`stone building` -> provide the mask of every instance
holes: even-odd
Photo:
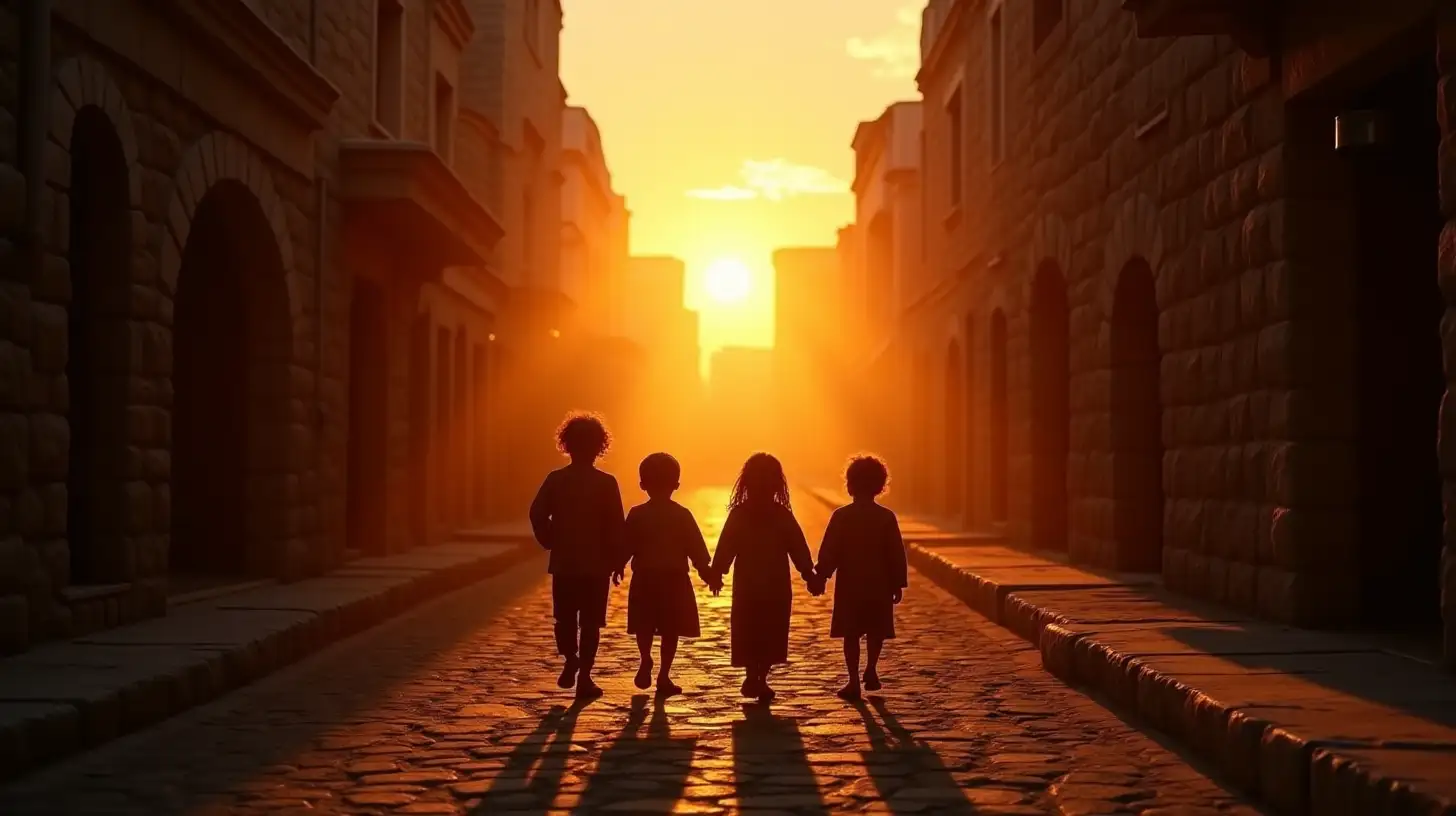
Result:
[[[1441,328],[1456,270],[1456,204],[1451,83],[1456,14],[1437,0],[1245,4],[1232,2],[939,0],[926,9],[922,68],[925,194],[926,273],[935,283],[903,313],[903,340],[933,365],[919,368],[919,391],[937,396],[949,424],[919,446],[941,488],[921,504],[960,513],[974,526],[1001,524],[1016,543],[1069,552],[1076,561],[1161,574],[1168,587],[1283,622],[1418,632],[1432,650],[1456,656],[1456,560],[1442,557],[1456,451],[1446,444],[1448,360],[1456,350]]]
[[[775,398],[773,447],[793,476],[820,484],[837,480],[841,462],[852,452],[850,428],[859,402],[847,393],[849,367],[854,361],[844,339],[854,335],[850,322],[850,291],[837,247],[787,247],[776,250],[772,257],[775,273],[773,372],[773,391]]]
[[[535,480],[560,461],[551,441],[551,430],[575,400],[570,388],[570,319],[577,306],[564,292],[560,275],[562,176],[561,150],[566,92],[559,78],[559,50],[563,16],[559,0],[464,0],[477,28],[461,58],[459,151],[471,164],[465,175],[470,191],[500,218],[504,234],[489,259],[489,267],[508,290],[508,301],[491,331],[497,364],[492,387],[511,397],[500,401],[501,413],[490,426],[499,455],[490,462],[492,519],[516,518],[530,500]]]
[[[580,107],[567,107],[563,119],[561,265],[561,289],[576,307],[575,325],[580,332],[601,336],[611,336],[615,329],[612,313],[628,256],[619,232],[623,219],[624,199],[615,193],[597,125],[587,110]]]
[[[850,234],[858,260],[854,262],[864,301],[845,307],[859,314],[863,367],[855,369],[860,386],[858,403],[862,410],[854,419],[864,427],[859,436],[864,445],[888,457],[895,472],[892,501],[903,502],[924,489],[912,441],[925,430],[922,419],[927,413],[912,398],[912,381],[899,322],[909,303],[903,297],[923,268],[922,202],[920,161],[921,103],[901,102],[889,106],[876,120],[859,123],[851,145],[855,154],[855,175],[852,187],[856,200],[856,219]]]
[[[501,283],[486,270],[502,228],[452,170],[456,64],[473,24],[460,2],[412,0],[319,4],[306,2],[8,1],[0,5],[4,170],[0,172],[4,317],[0,322],[0,650],[158,614],[188,592],[256,579],[293,579],[330,569],[354,551],[385,552],[436,540],[453,498],[423,492],[426,474],[457,476],[466,464],[442,461],[456,417],[480,411],[481,338],[427,332],[419,320],[421,304],[454,288],[446,271],[463,269],[454,297],[490,303]]]
[[[681,259],[663,256],[631,256],[628,260],[624,279],[621,334],[641,348],[644,365],[641,396],[632,420],[662,446],[670,450],[688,450],[700,431],[693,422],[693,415],[701,406],[703,397],[699,358],[699,315],[685,306],[686,267]]]

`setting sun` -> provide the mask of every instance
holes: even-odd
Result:
[[[713,301],[725,305],[739,303],[746,299],[751,289],[751,272],[745,263],[738,259],[727,258],[714,261],[706,270],[704,284],[707,293]]]

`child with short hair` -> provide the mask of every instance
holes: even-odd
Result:
[[[670,680],[670,672],[680,638],[695,638],[701,635],[696,599],[687,569],[690,563],[715,594],[721,587],[721,580],[711,573],[709,552],[698,524],[690,511],[671,498],[680,485],[681,467],[676,459],[663,452],[648,455],[639,466],[640,485],[650,498],[627,513],[624,534],[625,550],[613,579],[619,580],[629,561],[633,570],[628,598],[628,633],[635,635],[642,661],[634,682],[639,689],[648,689],[652,680],[652,645],[655,636],[661,636],[660,663],[656,679],[658,694],[665,697],[681,693],[683,689]]]
[[[877,668],[884,641],[895,637],[893,606],[901,602],[908,580],[908,564],[896,514],[876,501],[888,483],[889,475],[883,460],[866,454],[852,459],[845,472],[846,488],[853,502],[834,511],[825,531],[815,572],[821,582],[838,574],[834,592],[830,637],[843,638],[843,650],[850,681],[837,693],[843,700],[860,700],[859,639],[865,638],[868,652],[862,688],[876,692],[882,687]]]
[[[575,687],[578,700],[599,698],[603,691],[590,679],[602,630],[605,625],[610,578],[622,545],[623,505],[618,483],[613,476],[596,468],[595,463],[607,450],[612,438],[599,416],[584,413],[569,415],[556,432],[557,447],[571,462],[547,475],[531,505],[529,517],[537,543],[550,552],[549,572],[552,576],[553,612],[557,647],[565,662],[557,684],[562,688]]]

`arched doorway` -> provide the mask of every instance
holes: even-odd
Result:
[[[990,325],[990,380],[989,384],[990,422],[989,432],[990,464],[990,482],[989,487],[992,521],[1007,522],[1009,514],[1009,415],[1007,374],[1008,370],[1007,353],[1008,334],[1006,315],[998,308],[992,315]]]
[[[432,428],[431,405],[432,398],[431,387],[432,360],[431,349],[432,322],[429,313],[416,315],[410,328],[409,366],[408,372],[409,392],[409,423],[410,483],[408,495],[408,513],[413,546],[420,546],[430,539],[428,503],[430,482],[429,463]]]
[[[958,342],[952,341],[946,355],[944,375],[945,458],[944,462],[945,484],[945,510],[951,518],[961,517],[965,515],[963,476],[965,472],[965,444],[966,432],[965,393],[963,375],[964,367]]]
[[[174,308],[174,370],[171,545],[172,591],[181,592],[192,582],[274,574],[281,564],[279,544],[286,532],[290,444],[290,364],[292,353],[291,317],[285,271],[271,226],[253,193],[239,181],[215,182],[195,208],[181,262]]]
[[[127,441],[126,422],[129,330],[127,309],[132,246],[128,164],[120,138],[108,116],[97,106],[84,106],[75,117],[70,141],[69,248],[71,296],[67,317],[68,341],[67,374],[70,441],[66,486],[67,530],[71,584],[91,584],[128,579],[121,537],[127,532],[122,514]]]
[[[1067,548],[1067,517],[1068,513],[1067,466],[1070,444],[1070,346],[1069,307],[1065,280],[1055,264],[1048,262],[1040,267],[1033,282],[1030,313],[1032,496],[1031,530],[1033,547],[1061,551]]]
[[[1161,354],[1158,341],[1158,308],[1152,270],[1145,260],[1136,258],[1127,263],[1117,281],[1111,318],[1112,398],[1111,429],[1113,452],[1113,522],[1116,551],[1114,567],[1125,570],[1155,572],[1161,570],[1164,499],[1162,484],[1162,435],[1160,381]]]
[[[348,546],[367,554],[380,554],[386,552],[385,507],[387,502],[388,442],[388,323],[386,298],[381,286],[371,281],[355,280],[350,312],[349,422],[347,502]]]
[[[452,470],[457,447],[455,429],[452,423],[454,415],[453,362],[453,331],[447,327],[441,326],[436,328],[435,356],[435,414],[433,459],[436,479],[435,488],[430,495],[432,502],[428,512],[430,532],[434,532],[453,517],[454,493],[455,487]]]
[[[1456,521],[1443,517],[1441,464],[1438,449],[1442,406],[1451,361],[1443,366],[1442,321],[1448,307],[1436,274],[1445,219],[1441,210],[1441,182],[1437,158],[1442,144],[1437,110],[1439,71],[1435,53],[1412,48],[1404,63],[1349,99],[1350,110],[1383,110],[1398,137],[1387,143],[1346,154],[1350,178],[1347,200],[1354,216],[1356,349],[1355,390],[1358,555],[1353,567],[1360,578],[1361,623],[1378,629],[1418,636],[1411,646],[1424,651],[1441,624],[1441,582],[1443,527]],[[1421,28],[1430,33],[1435,21],[1427,21]]]
[[[454,442],[449,455],[452,469],[449,491],[452,498],[450,520],[454,527],[460,526],[468,517],[471,465],[470,449],[474,438],[474,429],[469,408],[471,378],[470,373],[469,347],[465,329],[459,326],[454,333],[454,435]]]
[[[474,345],[472,386],[475,402],[475,424],[474,443],[472,447],[473,465],[473,497],[472,518],[478,520],[486,518],[488,511],[489,477],[489,456],[491,427],[488,353],[486,345],[478,343]]]

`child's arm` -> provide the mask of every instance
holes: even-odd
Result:
[[[815,575],[814,563],[808,547],[806,538],[801,527],[791,512],[785,510],[783,514],[785,519],[784,524],[788,554],[791,562],[806,582],[813,586]]]
[[[838,513],[834,513],[831,517],[826,527],[819,551],[816,573],[821,579],[826,581],[831,578],[839,566],[842,548],[842,541],[844,534],[842,516]]]
[[[538,543],[543,549],[548,550],[552,549],[551,522],[553,500],[552,493],[553,478],[549,474],[541,485],[530,506],[529,518],[533,534]]]
[[[618,483],[614,477],[608,476],[611,486],[610,497],[606,503],[604,523],[606,527],[606,541],[611,555],[610,560],[615,564],[620,562],[621,566],[616,572],[621,572],[630,556],[628,549],[631,545],[627,539],[624,507]]]
[[[897,517],[892,511],[887,511],[889,516],[888,531],[886,538],[888,553],[888,567],[893,587],[893,598],[897,604],[902,598],[904,589],[908,587],[908,565],[906,552]]]
[[[718,543],[714,553],[710,567],[710,571],[715,575],[720,577],[726,575],[736,557],[742,532],[740,514],[736,511],[730,511],[721,531]]]

